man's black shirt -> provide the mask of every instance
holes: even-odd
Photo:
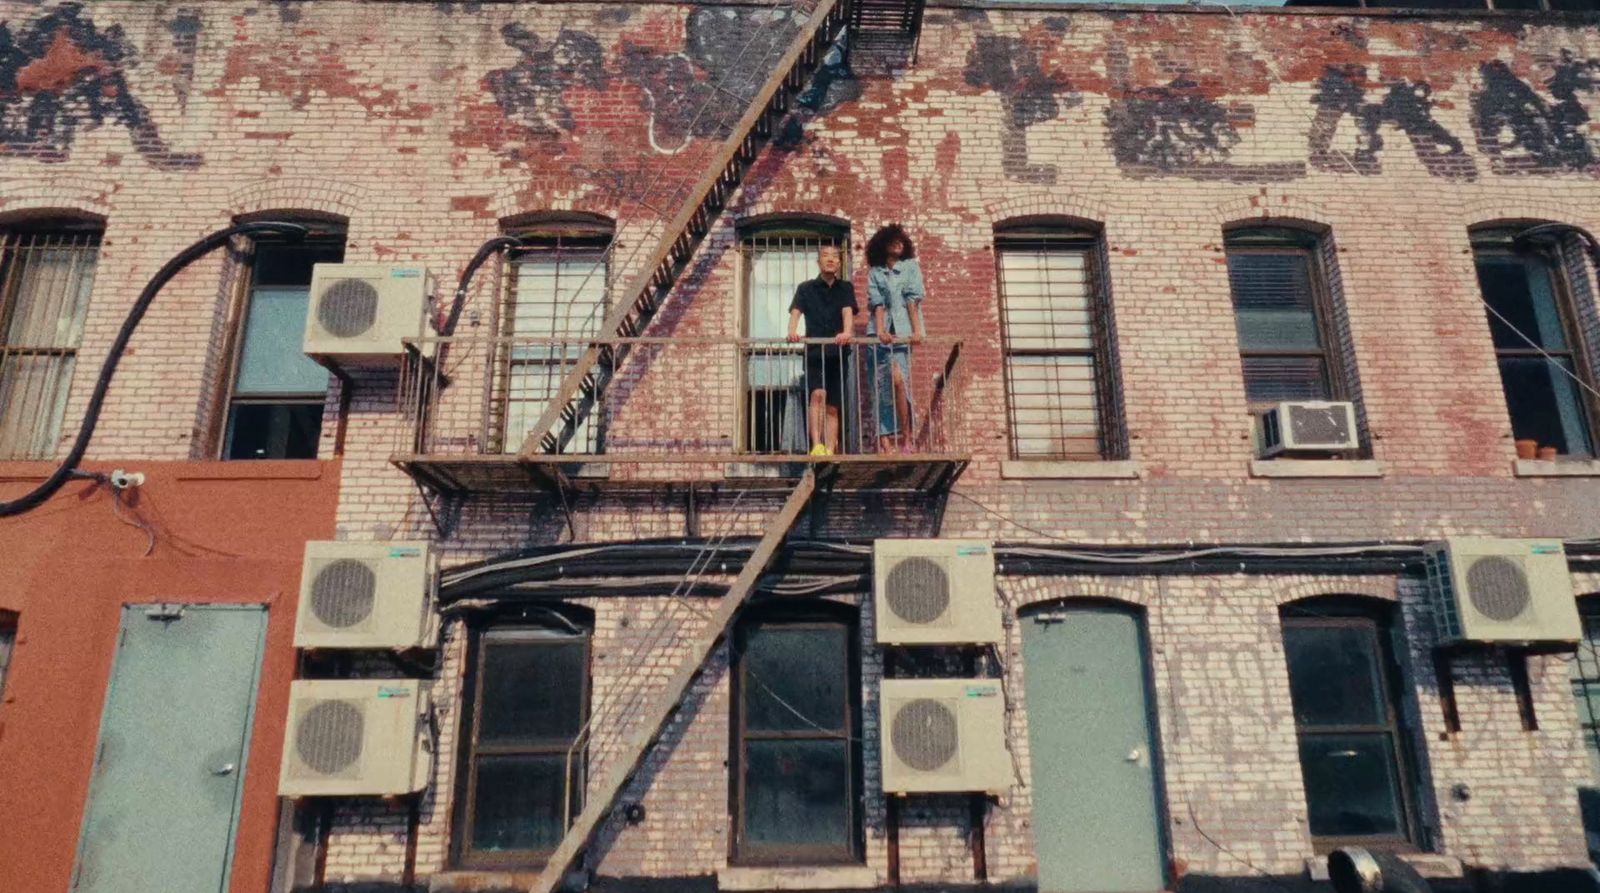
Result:
[[[843,309],[857,307],[852,283],[842,278],[836,278],[830,287],[820,276],[802,283],[797,288],[789,310],[800,310],[805,321],[806,338],[832,338],[843,330]]]

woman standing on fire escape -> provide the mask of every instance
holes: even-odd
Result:
[[[867,243],[865,251],[868,265],[869,316],[867,334],[878,338],[870,354],[874,386],[873,401],[877,417],[879,452],[914,452],[913,413],[909,387],[911,346],[920,342],[925,334],[921,305],[924,295],[923,277],[912,240],[898,223],[879,228]]]

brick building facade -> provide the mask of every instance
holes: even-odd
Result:
[[[501,365],[519,288],[515,255],[493,261],[475,281],[424,424],[412,372],[361,371],[271,405],[320,406],[314,454],[339,458],[338,540],[434,540],[449,571],[535,548],[719,541],[750,545],[782,502],[787,476],[733,467],[751,449],[744,338],[757,337],[751,283],[763,238],[842,242],[864,308],[867,238],[893,220],[913,234],[929,294],[912,379],[961,384],[926,408],[958,476],[949,488],[853,488],[814,506],[795,538],[857,556],[817,598],[852,611],[856,835],[848,865],[740,865],[729,791],[739,715],[728,646],[720,645],[639,775],[582,863],[597,886],[655,882],[742,890],[1037,883],[1049,854],[1034,819],[1034,787],[1049,756],[1031,750],[1024,631],[1041,611],[1086,607],[1135,618],[1144,643],[1163,881],[1302,877],[1329,842],[1313,837],[1284,637],[1286,622],[1338,596],[1394,629],[1393,739],[1407,817],[1397,839],[1429,873],[1583,866],[1589,859],[1577,792],[1594,779],[1564,654],[1529,657],[1525,700],[1510,664],[1492,654],[1462,656],[1442,686],[1432,616],[1415,546],[1449,535],[1567,539],[1576,593],[1599,593],[1600,468],[1593,445],[1593,370],[1600,369],[1600,308],[1576,238],[1561,239],[1549,271],[1569,319],[1565,358],[1581,410],[1550,410],[1565,438],[1558,459],[1520,459],[1479,274],[1484,257],[1521,256],[1493,234],[1541,221],[1600,228],[1594,125],[1600,32],[1592,15],[1557,13],[931,3],[916,45],[856,46],[784,117],[644,333],[667,341],[629,353],[604,406],[605,473],[564,484],[445,488],[396,456],[516,452]],[[99,362],[148,273],[199,235],[243,218],[308,220],[352,262],[421,264],[436,277],[440,314],[466,261],[485,240],[510,232],[578,254],[615,236],[600,277],[614,303],[811,10],[759,3],[104,2],[0,5],[0,221],[12,233],[67,219],[97,228],[99,257],[58,445],[35,460],[65,453]],[[671,595],[677,564],[626,594],[612,576],[651,577],[649,566],[602,574],[548,599],[515,583],[457,596],[448,580],[435,691],[440,731],[432,783],[417,805],[356,798],[305,808],[303,847],[285,830],[275,885],[432,883],[432,890],[526,887],[538,864],[473,865],[461,835],[474,636],[558,607],[586,627],[590,783],[619,756],[638,693],[662,689],[739,565],[719,562],[690,595]],[[976,811],[967,796],[918,797],[891,808],[880,791],[878,685],[891,670],[874,642],[869,568],[860,550],[878,537],[968,537],[996,542],[1005,638],[987,672],[1006,678],[1015,785]],[[102,463],[213,461],[234,451],[256,399],[238,386],[245,295],[261,285],[262,247],[243,245],[193,264],[162,293],[124,356],[88,456]],[[1241,341],[1239,255],[1264,247],[1303,259],[1317,294],[1319,380],[1355,406],[1360,447],[1333,459],[1260,459],[1252,414],[1276,380]],[[1020,406],[1026,379],[1003,257],[1024,250],[1079,258],[1094,332],[1086,416]],[[871,414],[863,409],[851,436],[870,446]],[[1205,546],[1237,551],[1158,560]],[[365,675],[402,672],[376,660]]]

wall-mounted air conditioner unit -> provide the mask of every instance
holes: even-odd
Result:
[[[1459,537],[1429,546],[1426,551],[1429,582],[1439,642],[1445,645],[1472,643],[1530,646],[1571,645],[1582,639],[1582,629],[1563,545],[1559,540]]]
[[[418,338],[433,331],[427,321],[432,284],[426,270],[418,265],[318,264],[313,269],[303,351],[326,364],[349,366],[392,365],[405,349],[403,338]]]
[[[430,683],[411,679],[294,681],[278,789],[283,796],[398,795],[418,792],[426,787],[433,768],[429,731]]]
[[[1260,415],[1260,440],[1262,457],[1270,457],[1286,453],[1326,453],[1355,451],[1359,446],[1354,404],[1347,402],[1286,402],[1278,404]]]
[[[437,569],[437,557],[427,542],[312,542],[306,543],[295,633],[296,648],[382,649],[432,648],[436,642],[438,626],[432,598]]]
[[[1006,745],[1005,703],[999,679],[917,679],[913,680],[884,680],[881,685],[882,716],[881,753],[884,792],[892,794],[968,792],[1006,793],[1013,779],[1011,757]]]
[[[918,645],[1000,643],[1002,634],[1001,615],[996,599],[993,545],[985,541],[944,539],[884,539],[874,544],[874,593],[877,643],[889,645]]]

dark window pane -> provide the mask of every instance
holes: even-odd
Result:
[[[1257,253],[1229,251],[1227,262],[1241,350],[1318,350],[1321,346],[1312,287],[1309,256],[1302,253]]]
[[[751,730],[844,730],[849,700],[848,640],[845,626],[793,627],[770,625],[754,628],[747,637],[743,662],[746,727]]]
[[[0,620],[0,699],[4,696],[5,684],[15,639],[15,628]]]
[[[1549,9],[1560,11],[1595,11],[1600,5],[1596,0],[1549,0]],[[1497,7],[1501,5],[1497,3]]]
[[[1517,331],[1546,350],[1565,351],[1568,347],[1549,267],[1542,259],[1522,256],[1480,255],[1477,260],[1478,276],[1484,299],[1494,311],[1487,316],[1496,348],[1527,349],[1530,344]]]
[[[1315,836],[1395,836],[1404,834],[1404,815],[1396,766],[1396,756],[1386,733],[1367,734],[1302,735],[1300,747],[1302,769],[1308,805],[1310,831]]]
[[[744,842],[750,847],[773,846],[836,849],[842,854],[849,853],[850,827],[849,811],[850,785],[849,741],[842,740],[767,740],[747,742],[744,809]]]
[[[1379,725],[1387,722],[1376,630],[1373,626],[1335,626],[1286,624],[1283,631],[1296,722],[1303,727],[1334,725]]]
[[[1559,454],[1585,456],[1592,454],[1587,414],[1582,393],[1571,375],[1574,370],[1571,360],[1540,357],[1502,357],[1499,363],[1505,395],[1515,438],[1533,440],[1542,446],[1554,446]]]
[[[1508,10],[1537,10],[1542,8],[1540,0],[1495,0],[1494,5],[1495,9]]]
[[[538,756],[480,757],[477,762],[473,807],[471,848],[482,851],[550,850],[558,844],[564,831],[562,801],[566,787],[563,782],[564,760],[561,756]]]
[[[1247,401],[1253,404],[1301,400],[1327,400],[1331,398],[1331,389],[1324,358],[1315,357],[1244,357],[1242,361]]]
[[[337,263],[343,260],[344,247],[342,241],[285,244],[264,241],[257,244],[252,264],[254,283],[259,286],[310,286],[313,265],[320,263]]]
[[[323,412],[322,403],[239,403],[231,406],[224,459],[316,459]]]
[[[582,724],[586,651],[584,640],[531,644],[526,641],[497,642],[491,635],[484,642],[482,694],[478,733],[479,743],[537,742],[570,742],[577,734]]]

